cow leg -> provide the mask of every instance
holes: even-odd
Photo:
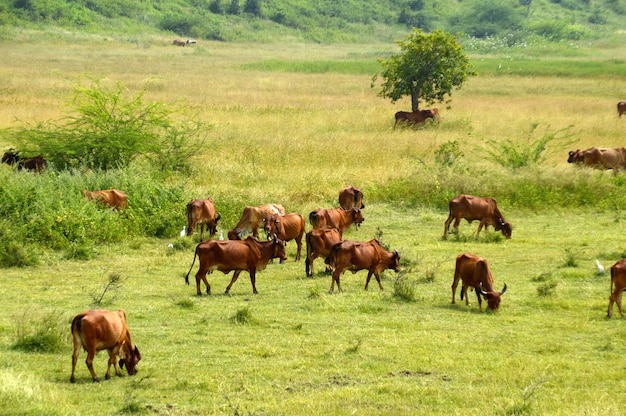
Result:
[[[200,226],[201,233],[201,237],[200,241],[202,242],[203,241],[204,227],[204,223],[201,223]]]
[[[255,294],[258,294],[255,283],[256,280],[255,275],[255,269],[252,269],[249,271],[251,283],[253,289],[253,293]]]
[[[110,349],[106,351],[108,351],[109,357],[105,379],[109,380],[110,378],[110,371],[112,365],[114,369],[117,376],[122,376],[122,374],[119,368],[118,364],[116,360],[117,352],[119,351],[119,347],[114,349]]]
[[[443,239],[447,241],[447,237],[449,229],[450,224],[453,218],[454,217],[450,214],[446,221],[445,220],[444,231]]]
[[[621,318],[622,317],[625,315],[623,315],[622,306],[622,296],[623,292],[621,289],[617,297],[617,301],[616,301]]]
[[[90,373],[92,376],[93,382],[98,382],[100,381],[95,372],[93,368],[93,360],[95,356],[95,348],[92,350],[88,350],[88,352],[86,360],[86,364]]]
[[[467,292],[468,290],[468,286],[464,285],[462,285],[461,292],[462,290],[461,298],[465,297],[466,304],[469,308],[470,304]]]
[[[306,276],[308,277],[312,277],[314,272],[313,271],[313,262],[316,257],[310,256],[307,255],[306,259],[305,260],[305,266]]]
[[[476,239],[478,239],[479,234],[483,227],[487,228],[486,227],[486,223],[483,221],[481,221],[478,227],[478,229],[476,233]]]
[[[368,276],[367,274],[366,282],[364,290],[368,291],[368,287],[372,274],[374,274],[370,271],[368,271]]]
[[[299,261],[300,259],[302,247],[302,239],[300,238],[296,238],[297,250],[295,261]]]
[[[458,284],[459,279],[457,275],[455,274],[452,286],[451,285],[452,293],[452,299],[451,303],[454,304],[455,302],[455,295]]]
[[[482,311],[482,300],[481,296],[480,291],[475,288],[475,290],[477,297],[480,311],[481,309]]]
[[[336,282],[338,290],[338,292],[342,292],[342,290],[340,286],[340,277],[341,271],[337,268],[336,268],[332,275],[331,286],[329,293],[333,293],[334,289],[335,282]]]
[[[382,285],[381,282],[379,273],[374,273],[374,274],[379,285],[380,290],[382,291],[384,290]]]
[[[75,383],[75,369],[81,346],[79,341],[76,336],[73,339],[74,345],[74,349],[72,357],[72,370],[70,380],[71,383]]]
[[[225,294],[229,294],[229,292],[231,288],[234,283],[238,278],[240,273],[241,273],[241,270],[236,270],[234,273],[232,278],[231,281],[227,287],[225,291]]]
[[[206,290],[207,295],[211,295],[211,288],[206,277],[207,271],[201,267],[200,267],[197,273],[196,272],[196,277],[197,295],[200,296],[202,295],[201,290],[201,282],[202,280],[205,284],[207,289]]]

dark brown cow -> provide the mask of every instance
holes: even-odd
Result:
[[[487,260],[469,253],[465,253],[457,256],[456,264],[452,286],[452,303],[455,304],[455,296],[456,290],[459,280],[462,280],[461,297],[461,301],[465,296],[466,306],[470,305],[467,293],[468,287],[473,287],[476,292],[480,309],[482,310],[482,301],[481,294],[487,301],[487,309],[492,310],[496,310],[500,307],[501,297],[505,292],[507,288],[506,282],[501,292],[495,292],[493,284],[493,278]]]
[[[363,194],[360,189],[349,185],[341,190],[339,194],[339,205],[345,210],[349,210],[355,207],[359,209],[363,209],[365,207],[363,203]]]
[[[313,211],[309,214],[309,219],[314,228],[323,228],[328,227],[337,229],[341,235],[354,223],[357,230],[360,225],[364,220],[363,216],[360,209],[355,207],[349,210],[344,210],[343,208],[325,209],[320,209]]]
[[[179,39],[175,39],[173,42],[173,45],[178,46],[180,46],[185,47],[187,43],[183,40]]]
[[[127,197],[122,191],[115,189],[111,189],[107,190],[102,190],[93,192],[86,190],[83,191],[83,196],[89,200],[94,200],[102,204],[118,210],[121,209],[125,209],[127,206]]]
[[[306,270],[306,275],[310,277],[313,276],[313,262],[317,257],[322,257],[326,260],[328,259],[334,246],[341,241],[341,236],[338,230],[334,228],[315,228],[306,234],[306,239],[307,247],[305,268]],[[328,261],[326,263],[326,272],[332,271]]]
[[[260,206],[249,206],[245,207],[240,220],[234,228],[228,232],[228,239],[233,240],[240,240],[243,235],[252,233],[253,237],[258,237],[258,228],[263,223],[264,219],[271,215],[278,215],[283,216],[286,214],[283,206],[279,204],[267,204]]]
[[[485,198],[468,195],[458,195],[449,202],[449,216],[445,222],[443,239],[447,239],[450,224],[454,218],[454,232],[458,234],[458,227],[461,219],[465,219],[470,223],[475,220],[479,220],[480,222],[476,235],[476,239],[483,227],[493,226],[496,231],[500,231],[507,239],[511,238],[512,232],[512,227],[510,223],[505,221],[497,206],[495,198]]]
[[[81,346],[87,351],[86,363],[94,382],[100,382],[93,368],[93,361],[96,354],[102,350],[107,350],[109,355],[107,370],[105,378],[110,380],[110,370],[113,365],[117,376],[122,376],[115,358],[120,355],[119,367],[125,366],[130,376],[134,375],[137,371],[136,367],[141,358],[140,350],[133,343],[128,329],[124,310],[120,309],[115,312],[104,310],[89,310],[74,317],[71,326],[73,341],[72,369],[70,381],[75,383],[75,369]]]
[[[245,270],[249,272],[251,282],[254,294],[258,294],[255,283],[256,279],[256,272],[264,270],[271,259],[280,258],[282,262],[286,259],[285,244],[282,240],[274,239],[272,241],[260,242],[251,236],[243,240],[207,240],[197,245],[191,267],[185,278],[186,283],[189,284],[189,275],[197,257],[199,257],[199,268],[196,277],[197,294],[201,295],[200,281],[205,282],[207,295],[211,295],[211,288],[206,278],[206,274],[218,270],[225,274],[235,271],[230,283],[227,287],[225,293],[228,294],[233,284],[238,278],[241,271]]]
[[[616,148],[600,148],[592,147],[581,152],[580,150],[575,150],[573,157],[571,151],[570,154],[571,163],[581,163],[587,166],[603,170],[613,169],[613,175],[617,175],[620,169],[626,170],[626,149],[622,147]],[[580,156],[582,152],[582,161]]]
[[[207,200],[195,199],[190,201],[186,206],[188,222],[186,233],[189,236],[193,235],[195,228],[200,224],[201,232],[201,241],[203,241],[203,236],[205,224],[209,234],[209,239],[213,237],[217,231],[217,224],[221,217],[220,213],[216,211],[212,198],[205,199]]]
[[[417,110],[413,112],[400,111],[395,113],[395,118],[394,129],[399,122],[404,122],[408,125],[417,125],[423,123],[428,119],[436,119],[439,115],[438,108],[433,108],[431,109],[427,109]]]
[[[380,280],[380,272],[389,269],[399,272],[400,268],[400,257],[397,251],[389,252],[382,247],[377,239],[373,239],[368,242],[357,242],[345,240],[335,245],[332,250],[330,259],[330,263],[334,270],[332,277],[331,287],[329,293],[333,292],[335,283],[337,284],[338,292],[342,292],[340,284],[340,277],[347,269],[355,273],[360,270],[368,270],[367,280],[365,286],[366,291],[372,275],[375,276],[381,290],[384,290]]]
[[[622,259],[614,264],[610,269],[611,275],[610,295],[609,300],[610,300],[607,313],[607,317],[612,317],[613,304],[617,303],[620,314],[623,318],[622,301],[622,293],[626,288],[626,259]],[[615,286],[615,290],[613,290],[613,285]]]
[[[297,252],[295,262],[300,260],[302,244],[302,239],[305,232],[305,219],[300,213],[291,213],[284,216],[276,215],[268,216],[264,221],[264,228],[269,240],[274,236],[279,239],[285,242],[295,240],[297,245]]]
[[[47,162],[43,156],[27,157],[23,157],[19,155],[19,152],[12,149],[4,153],[1,162],[12,166],[16,165],[18,170],[25,170],[34,172],[39,173],[47,167]]]
[[[625,113],[626,113],[626,103],[625,101],[621,101],[617,103],[617,109],[619,117],[623,116],[621,115]]]

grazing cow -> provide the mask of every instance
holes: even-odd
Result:
[[[450,224],[454,218],[454,225],[455,233],[458,233],[458,227],[461,219],[465,219],[470,223],[475,220],[479,220],[480,222],[476,235],[476,239],[483,227],[493,226],[496,231],[500,231],[507,239],[511,238],[512,232],[512,227],[510,223],[505,221],[497,206],[495,198],[485,198],[468,195],[458,195],[449,202],[449,216],[445,222],[443,240],[447,239]]]
[[[11,166],[16,165],[18,170],[25,170],[34,172],[39,173],[47,167],[47,162],[43,156],[27,157],[23,157],[19,155],[19,152],[12,149],[10,149],[4,153],[1,162],[7,164]]]
[[[269,240],[273,236],[285,242],[295,240],[297,245],[297,252],[295,262],[300,260],[302,244],[302,238],[305,232],[305,219],[300,213],[291,213],[284,216],[276,215],[271,215],[264,219],[264,228]]]
[[[251,233],[258,238],[258,229],[264,219],[271,215],[278,215],[283,216],[286,214],[283,206],[279,204],[265,204],[267,205],[255,206],[248,206],[244,208],[241,218],[235,227],[228,232],[228,239],[233,240],[240,240],[243,235]]]
[[[117,376],[122,376],[115,357],[120,356],[119,367],[126,367],[129,375],[134,375],[137,371],[136,367],[141,358],[140,350],[132,342],[130,333],[128,329],[124,310],[120,309],[115,312],[104,310],[89,310],[74,317],[71,326],[73,341],[72,369],[70,381],[75,383],[75,369],[81,346],[87,351],[86,363],[94,382],[100,382],[93,368],[93,359],[99,351],[107,349],[109,357],[105,378],[110,380],[110,370],[113,365]]]
[[[610,269],[611,275],[610,294],[609,300],[610,300],[607,313],[607,317],[612,317],[613,304],[617,303],[620,314],[623,318],[622,301],[622,293],[626,288],[626,259],[622,259],[614,264]],[[615,290],[613,292],[613,285],[615,286]]]
[[[621,101],[617,103],[617,109],[619,117],[623,116],[621,115],[625,113],[626,113],[626,103],[625,101]]]
[[[389,252],[382,247],[377,239],[373,239],[368,242],[357,242],[345,240],[338,243],[333,247],[330,257],[330,264],[334,269],[329,293],[333,292],[335,283],[337,284],[338,292],[342,292],[340,284],[340,277],[347,269],[355,273],[360,270],[368,270],[365,288],[366,291],[372,275],[374,275],[378,283],[381,291],[383,287],[380,280],[380,272],[389,269],[399,272],[400,268],[400,257],[397,251]]]
[[[345,231],[354,223],[357,230],[360,225],[364,220],[363,216],[360,209],[355,207],[349,210],[344,210],[343,208],[325,209],[320,209],[313,211],[309,215],[309,219],[314,228],[320,228],[329,227],[338,229],[341,237]]]
[[[620,169],[626,169],[626,149],[622,147],[616,148],[599,148],[593,147],[583,151],[579,150],[571,151],[568,160],[571,163],[581,163],[586,166],[604,170],[612,169],[614,175],[617,175]]]
[[[103,190],[91,192],[87,190],[83,190],[83,196],[89,200],[94,200],[102,204],[110,207],[117,210],[124,209],[127,207],[127,197],[122,191],[115,189],[111,189],[107,190]]]
[[[173,42],[173,45],[178,46],[180,46],[185,47],[185,46],[187,43],[183,40],[179,39],[175,39]]]
[[[187,212],[188,224],[186,232],[188,236],[193,235],[195,228],[200,224],[201,232],[201,241],[203,241],[203,236],[205,224],[209,234],[209,239],[213,237],[217,230],[217,224],[221,217],[220,213],[216,211],[212,198],[205,199],[207,200],[195,199],[190,201],[186,207]]]
[[[363,209],[365,207],[363,203],[363,194],[359,188],[356,188],[350,185],[341,190],[339,194],[339,205],[345,210],[349,210],[355,207],[359,209]]]
[[[307,276],[313,276],[313,262],[317,257],[322,257],[326,260],[326,272],[332,271],[331,270],[328,260],[334,246],[341,241],[341,236],[339,232],[336,228],[315,228],[307,233],[306,236],[307,249],[305,267]]]
[[[394,129],[399,122],[404,122],[408,125],[414,124],[417,125],[425,122],[428,118],[435,120],[439,115],[438,109],[436,108],[429,109],[417,110],[413,112],[399,111],[395,113],[395,118]]]
[[[261,271],[265,269],[269,261],[274,258],[280,258],[282,262],[286,259],[285,248],[285,242],[276,238],[270,241],[260,242],[251,236],[243,240],[207,240],[197,245],[191,267],[185,278],[186,283],[189,284],[189,275],[197,257],[199,257],[199,268],[196,276],[197,295],[201,295],[200,281],[205,281],[207,295],[211,295],[211,288],[206,278],[206,274],[218,270],[226,274],[234,270],[234,274],[224,293],[228,294],[233,284],[238,278],[241,271],[245,270],[249,272],[251,282],[254,294],[258,294],[255,283],[256,279],[256,271]]]
[[[506,282],[501,292],[495,292],[493,284],[493,278],[487,260],[469,253],[465,253],[457,256],[456,264],[452,286],[452,303],[455,304],[455,296],[456,290],[459,280],[462,280],[461,297],[461,301],[465,296],[466,306],[470,305],[467,295],[467,291],[468,287],[473,287],[476,292],[480,309],[482,310],[482,301],[481,294],[487,301],[487,309],[492,310],[498,310],[500,305],[501,297],[505,292],[507,288]]]

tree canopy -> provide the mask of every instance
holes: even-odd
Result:
[[[446,101],[446,97],[450,97],[453,89],[459,89],[469,76],[475,75],[468,58],[452,34],[439,30],[427,34],[419,29],[415,29],[403,40],[397,41],[401,51],[387,59],[378,59],[383,68],[372,78],[372,88],[379,77],[383,79],[379,96],[390,98],[393,103],[407,95],[411,96],[412,111],[418,110],[420,100],[429,104]]]

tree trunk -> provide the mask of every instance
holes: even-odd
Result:
[[[411,99],[412,109],[413,112],[417,111],[419,108],[419,99],[418,101],[419,96],[417,91],[413,91],[411,95]]]

